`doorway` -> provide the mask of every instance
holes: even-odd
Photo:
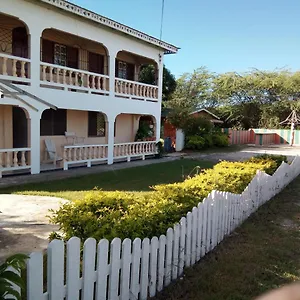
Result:
[[[26,115],[23,109],[18,107],[13,107],[13,148],[24,148],[28,147],[28,122],[26,116]]]

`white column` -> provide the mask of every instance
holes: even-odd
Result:
[[[31,174],[39,174],[40,172],[40,121],[41,113],[39,112],[32,112],[30,115],[30,136],[31,160]]]
[[[109,166],[111,164],[113,164],[114,156],[114,131],[115,119],[117,118],[110,116],[112,117],[108,117],[108,123],[107,121],[108,127],[108,162]]]
[[[34,89],[39,88],[40,82],[40,62],[41,44],[41,40],[42,30],[35,25],[36,26],[30,26],[30,57],[31,61],[30,66],[31,85]]]
[[[158,64],[158,99],[159,105],[157,105],[158,114],[156,116],[156,141],[158,142],[160,138],[161,124],[161,107],[162,97],[163,79],[163,65],[164,67],[163,60],[164,55],[161,51],[160,58]]]
[[[115,93],[115,71],[116,59],[117,51],[115,50],[110,50],[109,53],[109,86],[110,96],[113,97],[114,97]]]
[[[156,137],[156,141],[157,143],[160,139],[161,135],[161,116],[159,113],[159,115],[155,117],[155,129]]]

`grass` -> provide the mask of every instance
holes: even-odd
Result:
[[[240,151],[247,147],[247,145],[231,145],[227,147],[210,147],[206,149],[198,150],[195,151],[191,150],[185,149],[181,152],[188,153],[193,153],[204,154],[223,153],[227,153]]]
[[[238,229],[212,252],[205,257],[196,265],[186,270],[183,279],[179,280],[167,288],[153,300],[172,299],[231,300],[245,300],[252,299],[266,291],[300,279],[300,176],[295,181],[273,199],[262,207],[253,215]]]
[[[182,159],[168,162],[155,164],[144,166],[105,172],[101,173],[88,175],[62,180],[51,181],[39,183],[34,183],[2,189],[0,190],[0,194],[7,193],[30,195],[51,196],[60,197],[71,200],[81,199],[85,193],[96,188],[109,191],[116,190],[127,191],[146,192],[151,190],[150,187],[157,184],[177,182],[182,181],[183,177],[195,172],[195,167],[199,166],[202,168],[210,168],[213,166],[213,162],[188,159]]]

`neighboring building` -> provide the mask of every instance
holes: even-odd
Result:
[[[22,169],[30,169],[32,174],[39,173],[45,162],[54,161],[49,166],[57,167],[63,160],[65,169],[71,164],[83,163],[89,166],[100,161],[106,161],[110,164],[119,159],[129,159],[134,156],[144,157],[155,152],[155,144],[160,135],[163,59],[164,54],[176,53],[178,48],[148,35],[63,0],[10,0],[1,2],[0,13],[0,90],[2,94],[0,101],[0,172]],[[141,116],[151,116],[153,123],[154,141],[135,143],[135,137]],[[139,83],[139,71],[142,66],[150,64],[155,65],[157,76],[156,86]]]
[[[162,116],[162,130],[164,138],[170,138],[172,146],[175,150],[176,144],[176,128],[171,124],[167,121],[167,117],[168,111],[166,110]],[[200,117],[205,118],[209,120],[214,124],[222,124],[223,122],[220,118],[206,109],[198,109],[190,114],[194,117]]]

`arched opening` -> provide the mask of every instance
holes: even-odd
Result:
[[[156,124],[155,120],[152,116],[148,115],[142,115],[139,119],[139,125],[135,138],[136,141],[153,141],[157,138],[155,138],[156,132]]]
[[[106,47],[100,43],[57,30],[53,29],[45,29],[42,34],[41,57],[41,61],[48,63],[76,69],[85,70],[94,73],[108,75],[108,52]]]
[[[24,110],[23,109],[19,107],[13,106],[12,111],[12,121],[13,127],[12,125],[13,131],[13,148],[24,148],[28,147],[29,143],[28,142],[28,121],[27,116]]]
[[[118,78],[127,80],[140,82],[153,85],[158,85],[158,65],[154,60],[141,56],[125,51],[119,51],[117,55],[116,60],[115,76]]]

